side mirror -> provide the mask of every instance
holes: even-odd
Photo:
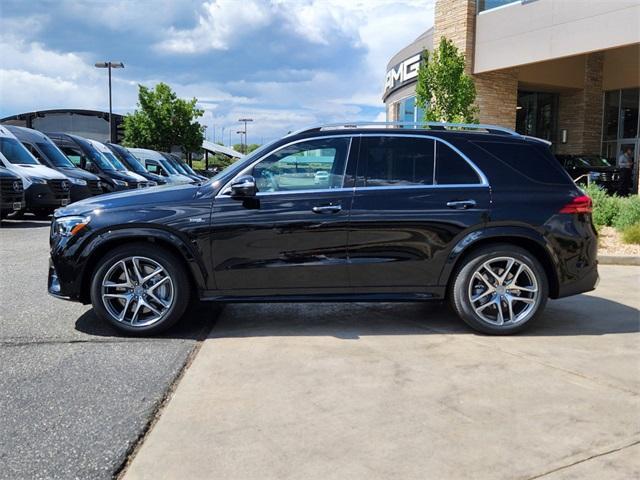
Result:
[[[254,197],[257,192],[256,182],[253,176],[249,175],[245,175],[238,178],[230,185],[232,198],[241,198]]]

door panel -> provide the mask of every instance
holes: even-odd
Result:
[[[266,194],[258,195],[257,199],[240,201],[225,197],[218,197],[213,204],[212,227],[213,267],[218,289],[247,295],[247,290],[259,290],[251,294],[283,294],[283,289],[294,290],[300,293],[311,293],[308,289],[335,290],[342,292],[348,287],[347,258],[347,243],[349,208],[353,193],[352,189],[337,189],[332,191]]]
[[[437,285],[440,273],[450,250],[464,231],[487,221],[489,206],[489,188],[484,186],[459,188],[425,187],[389,189],[357,189],[352,203],[349,245],[350,264],[349,269],[351,282],[356,292],[368,287],[414,287],[417,292],[424,287]],[[449,208],[446,203],[474,200],[477,206],[469,208]]]

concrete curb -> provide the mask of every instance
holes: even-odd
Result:
[[[622,255],[598,255],[598,263],[602,265],[613,265],[636,266],[640,266],[640,256]]]

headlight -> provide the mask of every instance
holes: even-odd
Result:
[[[115,185],[122,186],[128,186],[128,184],[127,182],[115,179],[113,181]]]
[[[42,178],[34,177],[29,177],[29,180],[34,184],[47,184],[47,180]]]
[[[90,218],[89,216],[68,216],[66,217],[61,217],[55,220],[52,227],[54,235],[66,237],[74,236],[89,224]]]
[[[85,180],[76,178],[69,177],[69,180],[72,184],[80,186],[86,186],[87,184],[87,182]]]

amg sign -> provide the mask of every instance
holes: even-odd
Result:
[[[419,67],[421,59],[421,54],[416,54],[390,69],[386,74],[385,80],[384,95],[401,86],[405,83],[417,77]]]

